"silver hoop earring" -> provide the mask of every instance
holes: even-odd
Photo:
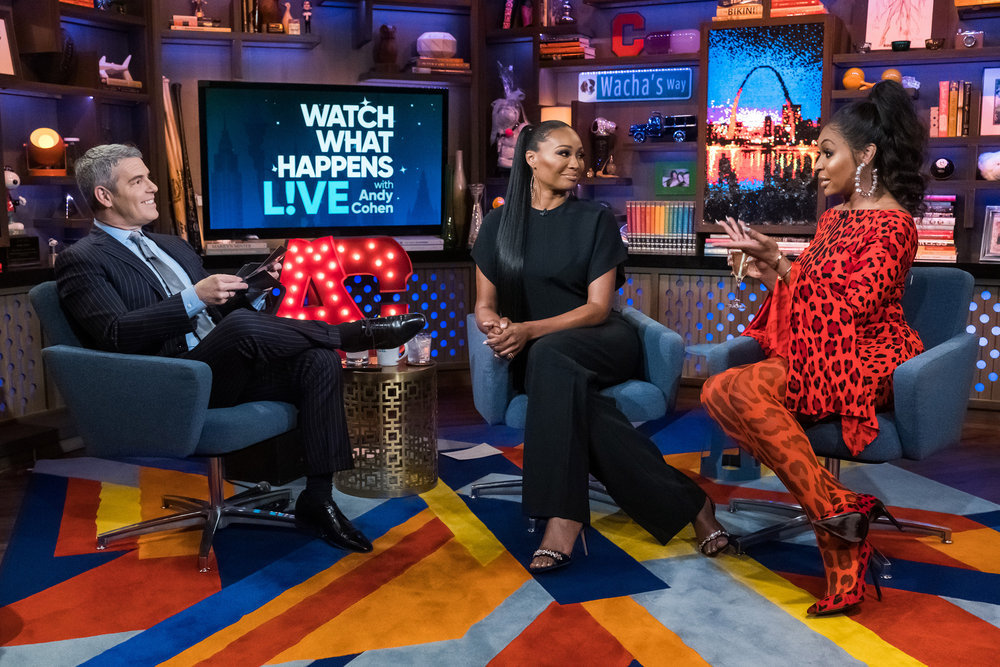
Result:
[[[878,173],[877,168],[872,167],[871,172],[871,185],[868,191],[864,191],[861,187],[860,179],[862,170],[866,165],[866,163],[862,163],[857,166],[854,181],[856,193],[863,197],[870,198],[875,194],[878,186]]]

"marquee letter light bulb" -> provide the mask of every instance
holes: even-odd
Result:
[[[381,294],[406,291],[408,281],[412,274],[412,264],[404,249],[391,237],[322,238],[314,240],[294,239],[289,241],[285,259],[285,267],[295,267],[290,271],[281,271],[281,282],[287,289],[276,315],[287,318],[324,321],[332,325],[361,319],[365,316],[346,290],[345,281],[352,276],[371,275],[377,279]],[[388,304],[384,298],[380,316],[408,313],[408,305],[404,302]],[[308,303],[310,293],[318,299],[318,303]]]

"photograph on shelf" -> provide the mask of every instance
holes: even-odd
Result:
[[[19,60],[14,38],[14,30],[12,16],[10,9],[0,8],[0,74],[14,76],[18,76],[18,66]]]
[[[1000,135],[1000,68],[984,68],[983,75],[980,136]]]
[[[986,206],[985,220],[980,257],[980,261],[987,262],[1000,262],[1000,206]]]
[[[870,43],[872,49],[893,49],[893,42],[907,41],[914,45],[923,44],[925,40],[932,37],[932,24],[934,0],[868,0],[866,28],[866,41]]]
[[[675,195],[691,196],[695,194],[696,178],[696,165],[694,160],[686,160],[682,161],[656,162],[654,166],[654,191],[656,195],[670,196]]]
[[[707,122],[704,176],[704,223],[713,223],[728,216],[753,224],[811,225],[816,222],[817,195],[812,173],[818,150],[822,96],[824,22],[807,22],[778,25],[708,29]]]

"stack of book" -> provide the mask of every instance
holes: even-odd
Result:
[[[541,60],[584,59],[594,59],[596,50],[591,46],[589,37],[582,35],[540,35],[539,56]]]
[[[626,224],[629,253],[676,255],[696,255],[696,236],[693,229],[694,213],[694,201],[627,201],[626,206]]]
[[[759,19],[764,19],[763,0],[718,0],[716,15],[712,20],[721,21]]]
[[[809,15],[826,14],[827,10],[820,0],[771,0],[770,16],[775,17]]]
[[[954,213],[955,195],[926,195],[924,198],[925,210],[922,216],[915,218],[918,240],[918,247],[915,260],[926,262],[943,262],[952,263],[957,261],[957,252],[954,241],[955,211]]]
[[[231,32],[231,28],[221,26],[221,20],[216,18],[200,17],[192,15],[173,15],[171,24],[169,25],[170,30],[183,31],[226,32]]]
[[[470,64],[461,58],[455,57],[422,57],[418,56],[410,60],[410,70],[415,73],[434,74],[469,74],[471,71]]]
[[[780,252],[788,257],[795,257],[801,254],[809,244],[810,239],[802,237],[777,237],[776,240]],[[705,256],[724,256],[728,253],[728,249],[719,245],[727,243],[731,240],[726,234],[713,234],[706,238],[704,253]]]
[[[972,92],[972,84],[968,81],[939,81],[939,104],[930,108],[929,137],[946,137],[969,136],[970,112]]]

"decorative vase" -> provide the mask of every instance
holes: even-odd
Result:
[[[463,151],[459,149],[455,151],[454,168],[452,183],[452,217],[455,223],[456,247],[461,245],[465,235],[468,218],[467,210],[467,180],[465,172]]]
[[[476,240],[483,220],[482,202],[482,198],[485,188],[484,184],[479,183],[469,185],[469,191],[472,197],[473,205],[469,228],[468,245],[470,249],[474,246]]]
[[[417,39],[416,48],[419,56],[427,58],[449,58],[454,57],[457,50],[457,42],[454,36],[446,32],[424,32]]]

